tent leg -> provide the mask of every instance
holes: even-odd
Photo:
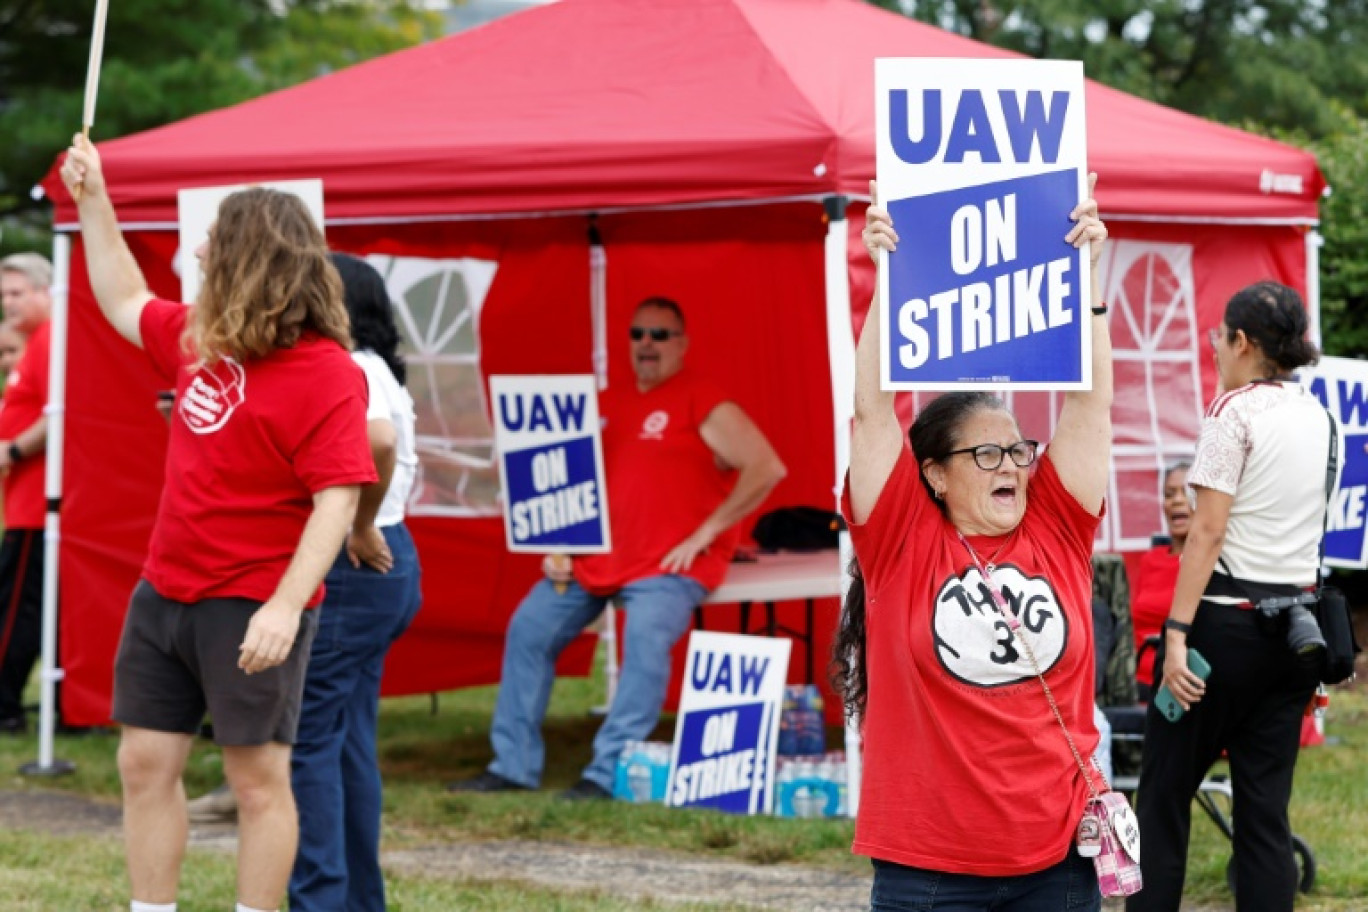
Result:
[[[62,480],[69,285],[71,238],[60,231],[54,237],[54,286],[52,290],[51,343],[49,378],[49,401],[45,409],[48,423],[46,451],[46,502],[41,643],[39,753],[37,761],[20,767],[22,774],[36,776],[57,776],[74,772],[75,764],[54,759],[54,737],[56,722],[56,686],[64,674],[56,665],[58,628],[58,575],[60,552],[60,508]]]
[[[855,348],[850,301],[848,223],[846,212],[849,200],[841,195],[824,199],[828,225],[825,246],[825,281],[828,351],[834,420],[833,435],[835,459],[835,475],[833,493],[836,509],[840,509],[840,491],[850,459],[850,434],[854,413],[854,382]],[[858,810],[861,773],[861,739],[857,726],[847,717],[845,733],[847,781],[847,814],[853,818]],[[840,561],[843,595],[850,581],[844,570],[852,556],[848,532],[840,535]]]

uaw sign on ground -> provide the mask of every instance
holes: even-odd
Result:
[[[611,549],[595,378],[591,375],[490,376],[496,446],[499,452],[507,546],[513,552],[596,553]]]
[[[1325,563],[1331,567],[1352,568],[1368,568],[1368,537],[1364,536],[1368,513],[1368,362],[1325,356],[1316,366],[1299,371],[1300,379],[1331,413],[1339,424],[1340,446],[1340,476],[1328,518],[1325,542]]]
[[[1083,69],[1077,61],[918,59],[876,59],[877,178],[880,203],[889,211],[900,239],[896,253],[884,257],[880,270],[881,385],[886,389],[1086,389],[1091,387],[1090,283],[1088,254],[1063,241],[1072,226],[1069,213],[1087,194]]]
[[[776,749],[791,643],[787,638],[772,638],[694,631],[690,638],[683,687],[677,719],[666,805],[681,807],[703,807],[740,814],[768,813],[772,806]]]

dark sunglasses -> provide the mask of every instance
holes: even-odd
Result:
[[[672,337],[682,335],[682,332],[665,328],[648,328],[633,326],[629,331],[631,340],[637,342],[641,341],[648,335],[653,342],[662,343]]]
[[[984,471],[996,471],[1002,464],[1005,456],[1010,454],[1013,463],[1020,468],[1029,467],[1036,459],[1039,443],[1034,440],[1022,440],[1009,447],[1003,447],[992,444],[986,444],[954,450],[946,454],[947,458],[958,454],[971,453],[977,466]]]

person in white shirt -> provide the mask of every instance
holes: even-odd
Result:
[[[1317,586],[1333,419],[1310,392],[1292,378],[1292,371],[1316,361],[1320,354],[1307,339],[1307,314],[1296,291],[1274,282],[1262,282],[1239,291],[1228,302],[1221,325],[1210,332],[1222,392],[1208,408],[1188,482],[1196,499],[1155,673],[1186,712],[1174,723],[1163,717],[1152,702],[1148,712],[1137,808],[1143,838],[1143,890],[1128,899],[1127,912],[1178,912],[1184,880],[1192,797],[1212,764],[1225,752],[1229,756],[1234,794],[1234,855],[1237,909],[1291,912],[1297,880],[1288,813],[1302,717],[1320,677],[1316,656],[1299,652],[1288,628],[1295,609],[1267,617],[1253,605],[1260,600],[1302,594]],[[1205,683],[1188,668],[1189,649],[1198,651],[1212,669]]]
[[[292,759],[292,782],[300,817],[299,849],[288,886],[291,912],[384,910],[386,897],[379,861],[381,782],[376,751],[376,729],[381,678],[387,650],[408,626],[421,604],[420,569],[414,543],[404,523],[405,507],[417,473],[414,403],[404,387],[405,365],[397,350],[399,337],[385,283],[374,267],[355,257],[334,253],[331,258],[342,278],[355,348],[353,357],[364,370],[369,387],[368,432],[380,482],[362,489],[356,518],[346,544],[327,575],[319,625],[308,667],[298,735]]]

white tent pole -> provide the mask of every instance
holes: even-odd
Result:
[[[45,476],[46,512],[45,520],[40,683],[39,754],[37,762],[24,765],[20,771],[27,775],[54,776],[73,772],[74,764],[54,759],[54,737],[56,722],[56,686],[64,674],[57,666],[58,609],[58,579],[60,544],[60,509],[64,444],[64,419],[71,239],[66,233],[56,233],[53,244],[54,284],[51,290],[49,396],[44,412],[47,419]]]
[[[1319,274],[1319,251],[1324,242],[1323,236],[1315,228],[1305,232],[1306,276],[1306,304],[1309,316],[1309,338],[1318,348],[1322,347],[1321,306],[1320,295],[1321,290]]]
[[[853,333],[850,297],[847,206],[850,200],[842,195],[824,199],[828,224],[825,242],[825,292],[829,370],[833,408],[833,437],[835,464],[833,499],[838,511],[841,488],[850,460],[850,435],[854,412],[855,341]],[[847,719],[845,738],[847,773],[847,814],[853,818],[858,810],[861,773],[861,741],[858,729]],[[843,598],[850,581],[845,569],[852,556],[849,533],[841,533],[839,540]]]
[[[588,227],[589,247],[591,322],[592,332],[592,361],[599,391],[604,391],[608,386],[606,271],[607,266],[606,251],[595,218],[591,214]],[[615,697],[619,676],[615,601],[609,600],[605,608],[602,623],[602,639],[606,652],[605,672],[606,684],[605,704],[594,711],[606,714],[611,707]]]

